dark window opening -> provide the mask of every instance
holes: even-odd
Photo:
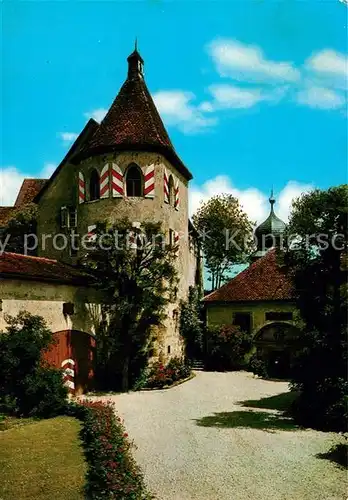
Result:
[[[292,321],[293,317],[293,313],[291,312],[266,312],[265,317],[266,321]]]
[[[167,348],[167,353],[170,354],[171,352],[171,347],[169,344]]]
[[[173,229],[169,229],[169,243],[170,247],[174,247],[174,231]]]
[[[70,234],[69,247],[69,253],[71,257],[76,257],[78,254],[78,243],[76,240],[75,236],[76,234],[74,230],[72,230]]]
[[[249,333],[251,332],[251,313],[235,313],[234,316],[233,320],[233,324],[238,326],[240,327],[242,331]]]
[[[77,211],[75,208],[71,207],[69,209],[69,217],[68,222],[69,228],[76,228],[77,226]]]
[[[90,180],[90,184],[89,188],[90,194],[90,201],[96,200],[100,198],[100,181],[98,172],[94,169],[91,173]]]
[[[69,302],[67,303],[63,303],[63,313],[65,316],[68,315],[70,315],[69,316],[74,314],[74,304]]]
[[[170,175],[168,184],[169,198],[169,204],[170,206],[174,206],[175,204],[175,198],[174,183],[172,175]]]
[[[126,177],[126,192],[128,197],[141,197],[143,188],[142,183],[142,174],[139,169],[136,165],[132,165],[128,170]]]
[[[68,223],[68,214],[67,207],[61,207],[60,216],[60,224],[61,228],[63,228],[67,227]]]

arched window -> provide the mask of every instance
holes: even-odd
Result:
[[[129,197],[139,197],[143,196],[143,181],[142,174],[139,168],[135,165],[131,165],[128,170],[126,176],[126,195]]]
[[[169,204],[170,206],[174,206],[175,204],[175,199],[174,182],[173,177],[174,176],[170,175],[168,184],[169,198]]]
[[[89,190],[90,198],[89,196],[90,201],[99,199],[100,197],[100,182],[99,175],[96,169],[95,169],[91,171],[90,179]]]

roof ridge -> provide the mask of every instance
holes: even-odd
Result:
[[[42,257],[26,255],[13,252],[0,252],[0,257],[5,256],[13,256],[17,258],[21,258],[28,259],[37,260],[41,261],[58,263],[58,260],[54,259],[50,259],[46,257]]]
[[[48,179],[48,178],[32,177],[26,177],[23,179],[23,183],[26,180],[30,180],[41,181],[45,180],[46,182]]]
[[[159,132],[155,123],[152,115],[152,111],[150,106],[150,102],[148,101],[148,97],[146,94],[148,93],[151,100],[152,98],[151,94],[147,88],[146,81],[142,80],[143,85],[141,89],[144,95],[144,101],[149,113],[152,124],[158,140],[160,142],[162,142],[160,136]],[[168,138],[169,140],[169,135]]]

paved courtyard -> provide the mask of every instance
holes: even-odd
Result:
[[[335,434],[296,429],[291,421],[283,418],[278,409],[285,396],[273,397],[288,391],[288,383],[259,380],[245,372],[223,373],[198,372],[195,378],[170,390],[130,393],[110,397],[116,402],[119,415],[124,418],[127,431],[138,447],[134,454],[144,473],[147,484],[158,500],[340,500],[347,499],[347,473],[330,461],[316,455],[327,452],[332,445],[344,440]]]

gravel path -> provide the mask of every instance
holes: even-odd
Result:
[[[134,454],[143,471],[150,490],[161,500],[345,500],[347,496],[347,473],[329,461],[316,457],[317,453],[326,453],[332,445],[343,440],[340,436],[330,433],[296,429],[291,422],[281,417],[278,410],[269,409],[274,399],[264,401],[264,407],[257,402],[247,406],[240,403],[247,400],[258,400],[283,393],[289,389],[287,383],[260,380],[245,372],[223,373],[198,372],[195,378],[179,386],[168,390],[124,394],[98,399],[114,399],[119,415],[124,418],[127,431],[138,447]]]

